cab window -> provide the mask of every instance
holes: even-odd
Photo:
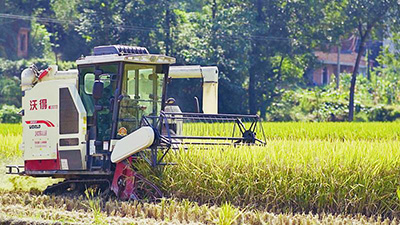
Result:
[[[92,73],[88,73],[84,75],[84,89],[86,94],[90,95],[92,94],[93,86],[95,79],[95,75]],[[104,84],[104,88],[106,88],[110,85],[111,81],[111,75],[109,74],[102,74],[101,76],[100,74],[100,79],[103,83]]]
[[[121,137],[132,132],[140,126],[140,121],[143,116],[156,115],[161,107],[161,101],[163,81],[164,75],[156,72],[156,66],[152,65],[126,64],[124,68],[124,75],[121,93],[123,97],[120,103],[120,107],[118,123],[118,128],[122,131],[116,136],[121,138]]]
[[[104,84],[103,94],[101,98],[97,103],[102,106],[102,110],[98,111],[97,121],[95,121],[98,127],[98,140],[111,140],[112,117],[111,104],[115,91],[117,87],[118,65],[119,64],[113,63],[111,64],[94,65],[86,66],[82,66],[78,67],[80,76],[79,77],[79,92],[83,103],[87,112],[87,117],[92,117],[94,112],[94,101],[92,95],[93,84],[95,79],[94,71],[98,69],[102,71],[103,75],[100,75],[100,79]]]

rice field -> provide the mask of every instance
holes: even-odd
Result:
[[[360,213],[366,215],[381,215],[385,217],[398,217],[400,210],[400,200],[395,193],[400,183],[400,141],[329,141],[313,140],[309,141],[289,140],[276,140],[268,142],[265,147],[222,147],[209,150],[191,149],[169,154],[169,161],[178,165],[166,167],[162,177],[159,181],[162,187],[174,196],[180,198],[185,198],[202,203],[221,204],[226,201],[242,207],[260,208],[272,212],[280,213],[285,212],[309,212],[320,213],[324,212],[350,214]]]
[[[314,123],[296,122],[283,122],[281,123],[263,122],[261,131],[261,126],[257,126],[256,132],[260,135],[263,129],[267,140],[329,140],[333,141],[356,140],[377,140],[381,141],[390,140],[400,140],[400,122],[376,122],[362,123],[352,122],[354,123],[344,122],[337,123],[329,122]],[[231,123],[221,123],[215,124],[205,123],[195,124],[189,124],[183,127],[183,135],[196,136],[203,136],[206,134],[210,136],[231,136],[240,134],[238,127]],[[245,123],[246,127],[250,127],[249,123]]]
[[[162,188],[169,198],[162,203],[151,205],[145,205],[137,203],[115,202],[106,204],[116,204],[113,213],[101,203],[100,212],[105,223],[116,223],[124,214],[131,219],[121,223],[179,223],[240,224],[244,221],[248,224],[274,223],[279,224],[324,224],[328,223],[335,224],[397,224],[400,216],[400,200],[396,193],[400,185],[400,123],[375,123],[262,123],[267,142],[266,146],[214,147],[206,150],[190,146],[186,149],[169,153],[166,160],[177,164],[165,167],[162,174],[156,174],[142,166],[142,171]],[[23,154],[18,148],[21,130],[20,125],[8,125],[0,124],[0,159],[15,159]],[[199,123],[197,127],[184,125],[184,133],[191,135],[217,135],[228,136],[232,134],[232,125],[228,124],[209,125]],[[29,208],[34,206],[27,200],[19,205],[10,204],[5,199],[18,197],[11,193],[5,191],[0,197],[0,220],[18,220],[16,207]],[[40,203],[45,205],[41,215],[62,213],[68,211],[62,220],[84,223],[95,218],[96,213],[91,212],[89,218],[77,219],[82,211],[88,210],[81,206],[66,210],[60,206],[58,210],[47,210],[47,203]],[[41,220],[55,221],[51,216],[35,217],[34,213],[24,212],[31,221]],[[32,195],[25,192],[28,199],[41,199],[45,202],[51,202],[48,196]],[[167,216],[162,204],[184,210],[177,210]],[[255,223],[247,223],[251,219]]]
[[[21,135],[22,131],[22,127],[21,124],[4,124],[0,123],[0,134],[1,136],[8,135]]]
[[[4,160],[5,159],[15,158],[20,157],[22,156],[22,152],[19,150],[19,146],[22,140],[22,126],[19,124],[1,124],[0,122],[0,158]]]
[[[263,123],[263,128],[268,139],[287,140],[375,140],[377,141],[394,140],[400,141],[400,122],[387,123],[385,122],[379,122],[359,123],[355,122],[351,123],[347,122],[335,123],[332,122],[328,123],[312,123],[290,122],[288,123]]]
[[[399,224],[397,219],[392,220],[379,217],[366,217],[362,215],[335,215],[323,213],[319,215],[309,214],[296,214],[288,213],[276,214],[263,211],[238,209],[229,204],[224,204],[219,207],[199,204],[185,200],[163,199],[157,204],[152,204],[135,202],[107,201],[105,202],[95,198],[88,198],[79,197],[75,199],[64,197],[47,196],[27,193],[10,192],[12,193],[0,193],[0,224],[218,224],[222,225],[235,224],[275,224],[279,225],[294,224],[330,224],[334,225],[345,224],[373,224],[380,225]]]

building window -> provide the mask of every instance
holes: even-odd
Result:
[[[323,68],[322,79],[322,84],[324,85],[328,84],[329,80],[328,79],[328,72],[326,67]]]
[[[25,44],[26,34],[21,34],[20,39],[20,51],[23,52],[25,51]]]
[[[18,33],[17,40],[17,56],[21,58],[25,58],[28,57],[28,39],[29,29],[27,28],[20,28]]]

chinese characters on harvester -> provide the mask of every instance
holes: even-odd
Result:
[[[42,109],[47,109],[47,99],[40,99],[39,102],[39,108]],[[37,108],[38,102],[37,104],[38,100],[30,100],[30,110],[38,110],[38,106]]]
[[[38,100],[34,99],[35,100],[30,100],[30,110],[36,110],[41,109],[39,110],[52,109],[56,109],[59,107],[56,105],[48,105],[48,103],[47,99],[42,99]]]

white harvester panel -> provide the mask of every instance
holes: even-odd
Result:
[[[171,66],[169,70],[169,76],[174,79],[179,78],[203,78],[203,113],[208,114],[218,114],[218,68],[214,66],[208,67],[202,67],[198,65],[193,65],[189,66]]]
[[[23,145],[25,165],[29,168],[27,165],[34,165],[33,170],[44,170],[49,169],[41,162],[44,160],[53,160],[57,162],[57,168],[51,167],[51,169],[72,170],[76,170],[85,169],[86,145],[85,141],[86,129],[86,111],[80,98],[76,85],[76,79],[53,79],[37,83],[33,88],[26,89],[22,102],[24,112],[23,121]],[[54,78],[58,77],[55,74]],[[41,168],[42,164],[44,168]]]
[[[155,137],[154,130],[150,127],[142,127],[137,130],[126,136],[117,142],[115,146],[111,155],[111,160],[113,163],[117,163],[129,157],[134,154],[139,152],[147,148],[153,144]]]
[[[59,107],[58,94],[53,94],[58,92],[58,86],[53,84],[56,82],[46,82],[44,83],[40,83],[30,90],[26,91],[22,101],[22,105],[24,110],[23,123],[23,135],[24,157],[25,160],[34,160],[57,159],[58,122]]]
[[[218,114],[218,68],[216,67],[201,67],[201,69],[203,77],[203,112],[206,114]]]

